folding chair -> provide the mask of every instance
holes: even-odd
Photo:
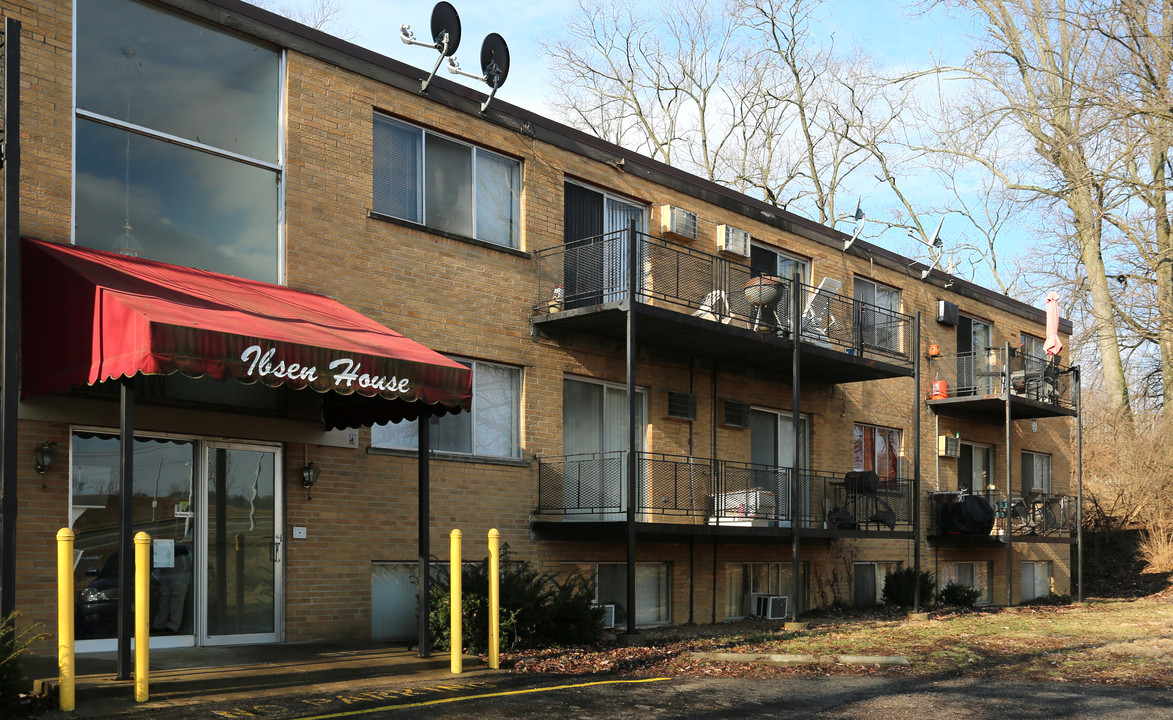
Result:
[[[730,323],[732,319],[729,303],[725,291],[715,290],[706,295],[700,302],[700,308],[692,313],[692,316],[710,320],[719,321],[724,324]]]
[[[812,292],[805,305],[801,320],[802,340],[830,348],[830,338],[828,334],[832,328],[838,329],[838,324],[831,312],[831,301],[843,286],[840,281],[828,277],[824,277],[817,288]]]

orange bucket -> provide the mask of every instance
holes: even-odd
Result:
[[[930,399],[944,399],[948,398],[948,392],[947,381],[941,380],[932,381]]]

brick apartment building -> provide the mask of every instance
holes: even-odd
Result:
[[[714,621],[772,612],[821,606],[878,602],[885,571],[919,561],[941,579],[973,585],[986,603],[1011,604],[1069,589],[1074,528],[1074,373],[1045,357],[1045,312],[917,263],[833,230],[502,102],[439,77],[421,94],[422,71],[234,0],[2,0],[3,13],[23,22],[20,225],[25,244],[23,394],[20,406],[16,605],[26,622],[54,624],[54,535],[63,526],[75,530],[79,651],[112,648],[118,600],[120,393],[117,373],[68,382],[51,367],[54,356],[118,365],[87,337],[86,316],[55,326],[74,309],[56,298],[59,267],[80,263],[91,277],[165,263],[206,271],[210,287],[240,276],[285,303],[270,284],[321,296],[471,368],[470,411],[430,419],[430,542],[442,562],[451,528],[463,530],[466,558],[483,557],[485,532],[495,526],[515,554],[552,570],[588,572],[618,625],[641,625]],[[133,523],[156,539],[153,647],[415,635],[420,424],[367,424],[386,415],[276,380],[282,371],[249,385],[200,356],[194,367],[126,365],[135,378]],[[128,289],[152,301],[171,302],[168,279]],[[46,442],[56,458],[39,473],[31,459]],[[318,481],[304,488],[303,469],[313,463]],[[196,315],[174,323],[200,329]]]

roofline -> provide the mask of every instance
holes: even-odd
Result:
[[[497,98],[483,114],[479,110],[487,95],[437,75],[428,87],[427,98],[450,109],[488,121],[547,144],[604,164],[623,160],[622,170],[617,170],[754,219],[762,223],[821,244],[840,252],[849,235],[729,188],[619,146]],[[428,75],[420,69],[239,0],[153,0],[158,3],[270,43],[331,64],[413,94],[420,94],[420,84]],[[1045,322],[1045,311],[984,287],[933,269],[925,281],[943,290],[949,281],[951,291],[1039,323]],[[846,252],[917,279],[927,265],[859,239]],[[1061,318],[1059,331],[1070,334],[1073,328],[1071,320]]]

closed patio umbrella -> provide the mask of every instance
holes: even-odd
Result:
[[[1058,305],[1059,299],[1058,294],[1054,291],[1050,291],[1045,299],[1046,323],[1046,338],[1044,349],[1048,356],[1056,356],[1060,354],[1064,346],[1059,336],[1059,309]]]

